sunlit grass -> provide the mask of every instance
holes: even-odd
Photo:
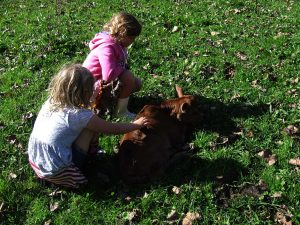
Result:
[[[280,211],[295,224],[300,222],[299,168],[289,164],[289,160],[300,156],[299,141],[299,132],[293,135],[286,132],[288,125],[300,127],[299,112],[299,30],[300,6],[297,1],[209,1],[191,1],[187,0],[165,1],[108,1],[62,1],[61,6],[54,3],[59,1],[15,1],[3,0],[0,4],[1,19],[0,64],[0,220],[2,224],[164,224],[172,221],[167,215],[174,210],[177,214],[173,224],[180,224],[187,212],[198,212],[202,217],[194,224],[275,224],[276,212]],[[86,44],[110,17],[114,12],[125,10],[135,14],[143,25],[142,34],[129,50],[132,71],[144,81],[143,89],[131,99],[131,106],[136,113],[145,102],[140,102],[147,96],[158,100],[174,97],[174,84],[180,84],[186,92],[199,96],[206,115],[205,126],[195,131],[189,142],[194,148],[193,157],[170,168],[166,176],[147,184],[130,186],[115,178],[109,185],[100,187],[93,183],[83,192],[76,193],[64,191],[53,196],[54,189],[41,187],[36,181],[32,169],[28,166],[26,148],[34,119],[47,95],[46,89],[51,78],[65,62],[83,62],[89,50]],[[121,136],[101,136],[100,145],[111,155]],[[269,166],[267,161],[256,154],[265,149],[276,155],[275,165]],[[172,190],[175,185],[181,191],[178,195]],[[58,207],[53,210],[55,202]]]

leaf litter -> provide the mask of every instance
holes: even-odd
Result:
[[[257,153],[257,155],[261,157],[266,161],[269,166],[271,166],[275,164],[277,160],[277,158],[276,154],[272,154],[270,150],[263,150]]]

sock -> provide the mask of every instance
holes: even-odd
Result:
[[[125,98],[119,98],[117,104],[117,111],[116,109],[117,114],[124,114],[128,112],[127,108],[129,99],[129,97]]]

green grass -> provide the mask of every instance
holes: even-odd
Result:
[[[276,212],[281,211],[295,224],[300,223],[300,182],[299,169],[289,164],[289,159],[300,157],[299,134],[289,135],[283,130],[290,124],[300,128],[299,83],[295,79],[299,77],[300,61],[300,5],[298,1],[238,1],[208,1],[171,0],[161,1],[104,1],[62,1],[61,7],[53,1],[17,1],[2,0],[0,4],[1,24],[0,56],[0,224],[43,224],[50,221],[54,224],[165,224],[169,213],[174,209],[178,215],[174,223],[179,225],[187,212],[197,212],[202,216],[195,224],[274,224]],[[89,51],[86,44],[110,17],[114,13],[121,10],[130,11],[144,24],[142,34],[129,50],[132,71],[144,81],[143,89],[130,100],[133,111],[138,111],[147,97],[162,99],[174,97],[174,84],[180,84],[186,92],[201,96],[207,119],[203,127],[195,131],[191,140],[196,149],[192,159],[180,163],[168,171],[166,176],[154,182],[142,185],[128,186],[117,179],[105,187],[92,184],[84,191],[77,193],[64,191],[56,196],[48,196],[54,189],[41,187],[34,179],[34,174],[27,161],[26,146],[32,127],[32,123],[47,95],[46,89],[51,78],[65,62],[82,62]],[[110,156],[120,137],[104,137],[99,140]],[[276,163],[270,167],[257,153],[262,150],[269,150],[278,157]],[[229,142],[211,147],[223,137],[229,137]],[[175,185],[181,189],[181,193],[177,195],[171,191]],[[50,205],[58,203],[58,210],[50,211]],[[133,220],[128,219],[135,208],[137,213]],[[281,197],[277,198],[271,196],[281,191]],[[171,32],[176,25],[179,30]],[[229,73],[229,67],[234,73]]]

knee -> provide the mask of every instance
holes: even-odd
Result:
[[[128,70],[126,70],[119,77],[121,82],[125,89],[130,89],[132,93],[140,90],[142,86],[142,82],[140,78],[134,76],[132,72]]]
[[[142,86],[142,82],[140,78],[135,77],[135,85],[134,92],[136,92],[140,90],[141,90]]]

